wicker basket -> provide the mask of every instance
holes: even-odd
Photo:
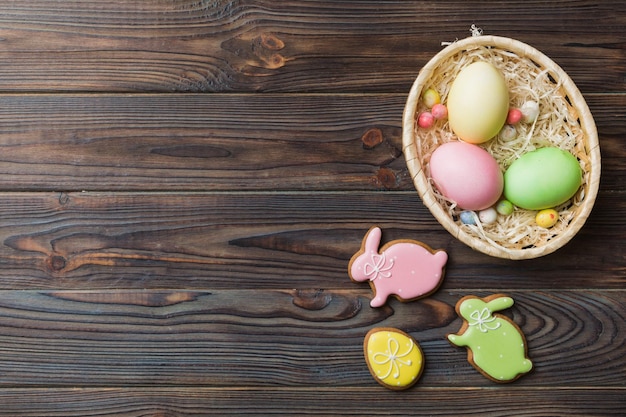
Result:
[[[574,83],[562,69],[544,54],[524,43],[508,38],[484,35],[471,37],[452,43],[437,54],[422,68],[410,91],[403,114],[403,148],[408,168],[418,192],[424,203],[442,226],[458,239],[474,249],[495,257],[510,259],[529,259],[549,254],[566,244],[581,228],[590,214],[598,191],[600,176],[600,154],[595,123],[584,99]],[[460,222],[458,209],[453,202],[447,201],[433,186],[429,173],[429,161],[432,151],[442,143],[458,140],[445,120],[440,120],[430,129],[419,128],[416,121],[419,113],[426,109],[421,99],[422,92],[431,87],[438,91],[444,104],[451,84],[460,70],[470,63],[480,60],[486,60],[496,66],[506,78],[511,105],[516,107],[528,100],[536,101],[541,109],[537,121],[519,126],[513,147],[508,137],[506,141],[499,135],[482,146],[495,157],[503,171],[520,155],[543,146],[556,146],[567,150],[576,156],[583,172],[583,183],[577,193],[569,202],[555,208],[559,213],[559,222],[550,229],[539,228],[534,222],[535,212],[516,208],[512,216],[499,216],[497,222],[491,225],[467,225]]]

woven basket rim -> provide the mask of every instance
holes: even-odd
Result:
[[[455,237],[473,249],[494,257],[514,260],[531,259],[549,254],[562,247],[574,237],[586,221],[592,210],[599,188],[601,166],[599,144],[595,122],[584,98],[572,80],[563,69],[548,57],[532,46],[511,38],[489,35],[469,37],[455,42],[441,50],[421,69],[409,92],[403,114],[402,140],[404,153],[408,168],[416,188],[424,204],[444,228]],[[483,46],[494,47],[514,53],[520,57],[527,58],[546,69],[561,82],[561,87],[570,100],[572,106],[577,110],[581,127],[584,133],[584,140],[590,162],[590,171],[583,204],[577,210],[577,214],[568,225],[565,231],[551,240],[546,245],[523,249],[511,249],[493,245],[471,235],[458,226],[438,202],[418,157],[415,130],[415,117],[421,92],[433,73],[444,60],[468,48]]]

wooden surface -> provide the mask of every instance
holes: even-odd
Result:
[[[0,1],[0,416],[86,416],[365,415],[590,416],[623,415],[626,405],[626,147],[626,7],[624,2],[377,1],[161,0]],[[406,95],[420,68],[448,41],[466,37],[473,22],[489,34],[512,37],[537,47],[565,69],[585,96],[597,124],[602,154],[602,179],[597,203],[585,227],[567,246],[546,257],[525,261],[504,261],[475,252],[454,239],[432,217],[415,192],[401,152],[401,118]],[[348,279],[347,264],[366,231],[375,223],[383,228],[383,241],[409,237],[448,251],[450,257],[443,286],[428,299],[370,309],[371,290]],[[496,292],[509,293],[517,303],[506,312],[525,332],[535,370],[512,384],[493,384],[468,365],[465,351],[451,346],[444,338],[462,325],[453,308],[463,294],[488,295]],[[424,351],[427,366],[418,384],[406,392],[387,391],[371,378],[361,352],[364,334],[376,326],[398,327],[416,338]]]

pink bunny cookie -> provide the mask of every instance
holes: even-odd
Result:
[[[448,258],[447,253],[442,250],[433,251],[430,247],[420,242],[412,240],[395,240],[384,245],[379,252],[378,248],[380,243],[382,233],[380,227],[372,227],[364,237],[361,249],[351,258],[348,268],[350,279],[355,282],[368,281],[374,293],[374,299],[370,302],[371,307],[378,307],[383,306],[389,296],[393,295],[401,301],[409,301],[427,296],[434,292],[442,283],[444,272],[444,268]]]

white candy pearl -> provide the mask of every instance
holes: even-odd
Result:
[[[505,125],[504,125],[500,132],[500,137],[505,141],[509,141],[513,139],[517,136],[517,131],[515,127],[511,125],[507,124]]]
[[[495,222],[497,218],[497,211],[492,207],[487,209],[481,210],[478,214],[479,219],[482,224],[491,224]]]
[[[520,109],[522,113],[523,117],[523,121],[526,123],[533,123],[537,118],[539,114],[539,106],[537,102],[533,101],[527,101],[522,105]]]

